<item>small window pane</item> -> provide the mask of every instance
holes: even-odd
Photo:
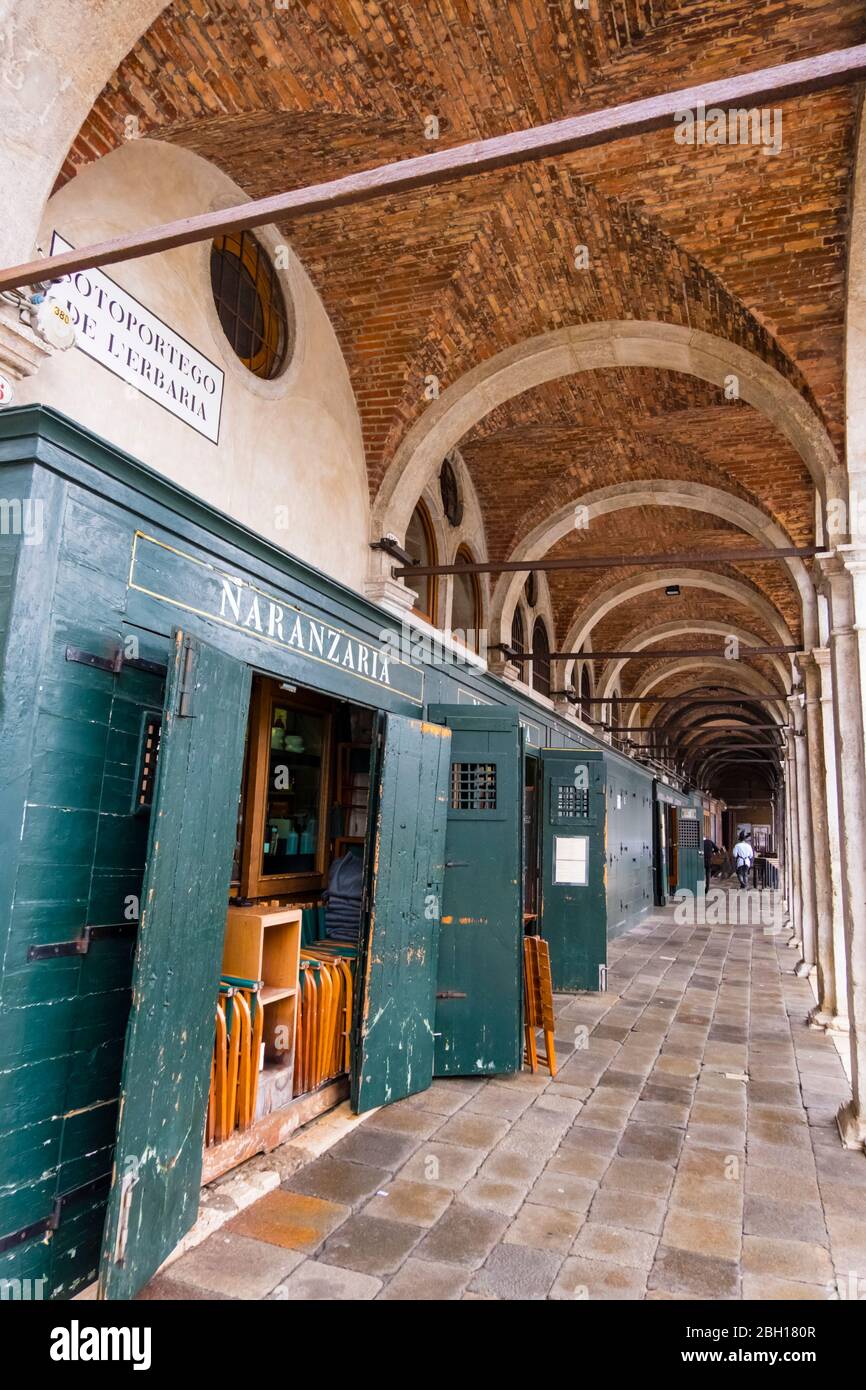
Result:
[[[246,231],[215,237],[211,251],[211,282],[215,305],[224,332],[236,355],[252,373],[265,379],[272,379],[282,370],[287,356],[290,335],[285,300],[275,271],[268,257],[253,235]]]
[[[313,712],[297,710],[276,704],[272,708],[268,797],[260,873],[264,875],[279,875],[317,870],[320,813],[325,733],[325,718]]]
[[[437,563],[432,544],[430,526],[426,516],[419,505],[413,513],[406,534],[405,549],[420,566],[426,566]],[[417,594],[415,606],[416,611],[434,621],[433,602],[434,582],[432,577],[415,577],[407,576],[407,586]]]

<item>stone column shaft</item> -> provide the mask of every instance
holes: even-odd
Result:
[[[821,557],[819,563],[830,589],[831,619],[830,641],[836,748],[836,766],[840,831],[840,854],[844,893],[845,941],[852,1077],[852,1101],[840,1110],[837,1122],[845,1145],[854,1148],[866,1147],[866,769],[860,639],[856,624],[864,609],[863,573],[837,553]]]
[[[805,718],[814,862],[815,912],[815,959],[817,966],[818,1004],[811,1020],[824,1025],[833,1019],[836,1013],[831,871],[824,763],[823,732],[820,702],[820,674],[812,652],[799,654],[797,660],[803,675],[805,690]]]
[[[844,887],[841,869],[839,798],[837,782],[835,726],[833,703],[831,655],[828,646],[814,649],[813,654],[819,674],[822,725],[828,844],[830,863],[833,967],[834,975],[833,995],[834,1013],[825,1021],[829,1029],[848,1031],[847,996],[847,980],[844,911]]]

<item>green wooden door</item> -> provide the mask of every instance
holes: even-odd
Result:
[[[374,769],[374,832],[368,860],[366,927],[361,945],[355,1005],[351,1091],[351,1106],[357,1114],[428,1088],[433,1077],[434,1023],[439,920],[441,910],[450,732],[439,725],[389,714],[381,715]]]
[[[684,890],[693,894],[697,893],[698,883],[700,876],[699,859],[702,867],[702,858],[701,854],[702,838],[701,834],[702,826],[697,808],[692,807],[681,807],[679,813],[678,836],[678,874],[677,891]]]
[[[436,1076],[508,1073],[522,1066],[522,911],[523,737],[517,711],[485,706],[432,705],[429,718],[447,724],[452,733],[445,872],[437,989],[435,1071]]]
[[[602,754],[581,750],[547,750],[542,751],[543,797],[539,822],[541,841],[541,894],[540,933],[549,943],[553,988],[559,991],[598,990],[607,957],[606,853],[605,816],[605,767]]]
[[[664,906],[667,902],[668,892],[667,805],[661,801],[653,801],[655,869],[655,905]]]
[[[235,835],[250,687],[250,668],[177,630],[169,666],[133,980],[133,1001],[125,1048],[116,1149],[103,1244],[99,1291],[104,1298],[129,1299],[145,1284],[195,1220],[199,1202],[204,1127],[214,1035],[214,1009],[219,975]]]

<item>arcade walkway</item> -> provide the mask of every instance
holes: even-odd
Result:
[[[798,955],[759,926],[679,926],[669,908],[612,944],[608,994],[559,999],[560,1070],[556,1078],[525,1073],[510,1080],[436,1082],[429,1092],[375,1113],[323,1156],[308,1164],[151,1282],[144,1298],[421,1299],[820,1299],[866,1296],[866,1162],[862,1153],[842,1150],[833,1118],[849,1090],[833,1041],[803,1022],[814,1001],[809,982],[791,974]]]

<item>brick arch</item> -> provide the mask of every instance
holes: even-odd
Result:
[[[636,696],[650,695],[655,688],[663,682],[679,676],[689,676],[693,673],[699,676],[698,689],[706,684],[706,676],[711,673],[724,677],[722,683],[731,690],[741,690],[743,698],[764,693],[768,688],[766,678],[737,663],[720,658],[697,658],[672,659],[637,683],[632,693]],[[653,705],[632,705],[624,722],[631,728],[647,727],[652,724],[657,706]],[[767,705],[766,709],[773,710],[782,718],[786,710],[786,694],[780,691],[777,705]],[[688,696],[688,691],[670,692],[671,697]]]
[[[764,545],[779,547],[790,545],[790,539],[779,525],[758,508],[721,489],[682,480],[631,481],[606,487],[578,497],[558,509],[526,535],[514,548],[508,558],[512,560],[539,559],[574,529],[575,507],[586,508],[582,518],[588,521],[615,511],[641,506],[669,506],[710,513],[738,527]],[[524,572],[503,574],[495,587],[491,608],[493,642],[507,641],[513,607],[526,576]],[[818,623],[815,590],[804,561],[794,558],[784,561],[800,596],[805,643],[814,644],[818,639]]]
[[[739,380],[739,397],[769,418],[792,444],[804,462],[822,500],[845,496],[844,482],[835,449],[823,424],[795,386],[773,367],[753,353],[715,335],[670,323],[610,320],[566,327],[531,338],[504,350],[470,370],[434,401],[403,439],[382,482],[373,509],[373,526],[377,536],[388,530],[402,536],[415,498],[447,452],[493,409],[534,386],[582,371],[629,366],[649,366],[692,375],[721,387],[733,375]]]
[[[692,568],[658,568],[640,576],[629,576],[614,585],[609,586],[584,609],[571,624],[563,643],[563,650],[579,650],[585,640],[605,615],[631,598],[673,584],[688,588],[699,588],[722,594],[752,609],[777,636],[781,646],[794,643],[789,628],[773,605],[745,582],[724,574]],[[566,677],[572,668],[570,663],[565,666]]]
[[[639,628],[627,635],[623,643],[623,650],[644,650],[665,639],[687,635],[715,635],[727,638],[735,637],[741,645],[746,647],[764,645],[764,639],[739,625],[715,621],[684,621],[680,620],[658,624],[650,630]],[[598,694],[603,698],[612,693],[614,685],[618,685],[627,659],[614,659],[607,662],[597,683]],[[771,656],[766,659],[783,682],[790,673],[779,656]]]
[[[851,539],[862,544],[866,537],[866,413],[866,113],[861,105],[851,207],[845,339],[845,383],[847,431],[846,444],[847,464],[852,493]],[[845,537],[837,535],[830,538],[833,542]]]

